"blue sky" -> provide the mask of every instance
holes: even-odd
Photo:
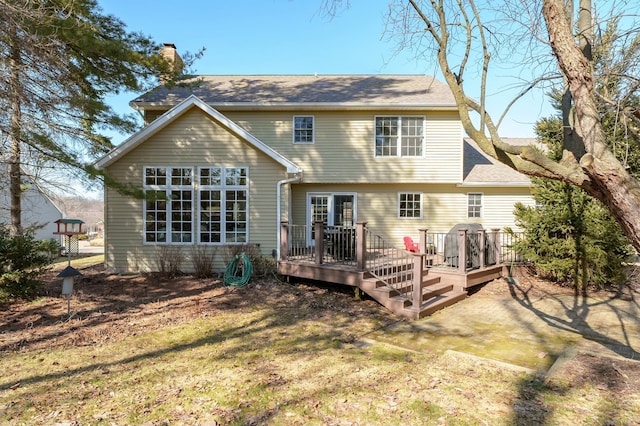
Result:
[[[193,65],[198,74],[430,74],[441,79],[435,62],[417,61],[410,52],[395,54],[395,43],[384,37],[385,16],[389,0],[351,0],[351,7],[330,20],[320,13],[321,0],[183,0],[179,2],[164,0],[100,0],[99,4],[106,13],[112,14],[124,21],[129,31],[140,31],[160,43],[169,42],[176,44],[179,51],[195,52],[205,47],[204,56]],[[533,135],[533,125],[538,118],[549,115],[548,101],[539,93],[522,100],[501,127],[503,137],[529,137]],[[512,83],[507,74],[491,80],[488,111],[497,119],[514,94],[501,90]],[[128,101],[134,98],[136,94],[124,94],[110,100],[119,113],[131,113]],[[473,81],[465,80],[467,90],[474,89]],[[117,136],[113,139],[116,144],[124,140],[126,136]]]

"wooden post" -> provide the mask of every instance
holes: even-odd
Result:
[[[458,268],[461,273],[466,273],[467,263],[467,252],[466,248],[467,240],[467,229],[461,228],[458,232]]]
[[[419,249],[421,253],[426,253],[427,251],[427,233],[428,229],[426,228],[421,228],[423,229],[419,229]]]
[[[501,249],[500,232],[499,234],[500,228],[492,228],[491,230],[493,235],[495,254],[495,259],[496,265],[502,263],[500,257],[501,253]]]
[[[366,268],[366,234],[365,229],[367,222],[356,222],[356,266],[359,271],[364,271]]]
[[[413,257],[413,271],[412,294],[412,307],[417,310],[419,310],[422,303],[422,288],[424,273],[423,260],[425,256],[423,253],[412,253]]]
[[[287,220],[281,221],[280,234],[280,260],[288,260],[288,234],[289,228]]]
[[[317,221],[314,223],[315,243],[315,264],[323,264],[324,246],[324,223],[321,221]]]
[[[479,268],[483,269],[486,265],[485,254],[485,246],[486,236],[485,232],[487,232],[483,229],[481,229],[476,232],[478,232],[479,256]]]

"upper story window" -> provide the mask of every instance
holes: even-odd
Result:
[[[294,116],[293,121],[293,143],[298,144],[314,144],[314,116]]]
[[[423,155],[424,135],[424,117],[392,116],[376,117],[375,122],[375,156],[406,157],[419,157]]]
[[[482,193],[467,193],[468,201],[468,218],[482,218]]]
[[[422,193],[398,193],[398,218],[413,218],[418,219],[422,218]]]

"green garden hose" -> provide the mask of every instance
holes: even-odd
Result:
[[[228,264],[225,271],[223,282],[224,286],[232,286],[241,287],[246,285],[250,280],[252,273],[252,265],[248,257],[243,253],[234,256],[232,260]]]

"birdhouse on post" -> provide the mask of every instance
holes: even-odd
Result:
[[[63,218],[55,221],[57,227],[57,231],[53,232],[53,234],[71,236],[86,233],[82,228],[84,223],[81,219],[69,219]]]
[[[68,259],[70,266],[71,251],[71,246],[73,236],[77,248],[79,243],[78,235],[86,233],[83,227],[84,222],[79,219],[71,219],[63,218],[55,221],[58,230],[52,233],[58,235],[64,236],[64,246],[66,246]]]

